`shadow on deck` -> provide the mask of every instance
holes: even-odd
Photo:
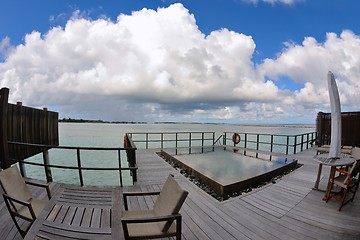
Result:
[[[183,216],[183,227],[182,232],[183,239],[300,239],[360,239],[360,198],[358,194],[353,202],[346,205],[341,212],[337,211],[338,203],[332,199],[327,203],[321,200],[325,193],[312,190],[317,174],[318,164],[311,159],[316,153],[314,149],[310,149],[292,156],[298,160],[303,166],[292,173],[283,177],[274,184],[270,184],[246,194],[221,202],[213,198],[183,176],[169,165],[152,150],[139,150],[137,154],[138,168],[138,182],[133,186],[126,187],[118,190],[128,191],[159,191],[166,179],[169,173],[174,174],[176,179],[182,187],[190,192],[180,212]],[[0,239],[22,239],[11,220],[2,198],[0,202]],[[130,202],[130,208],[145,209],[151,208],[155,198],[147,196],[134,198]],[[329,169],[324,166],[320,187],[324,189],[328,178]],[[41,197],[45,197],[47,193],[34,190],[34,194]],[[59,184],[52,184],[52,191],[56,192],[61,188]],[[121,226],[120,222],[113,222],[112,228],[117,224]]]

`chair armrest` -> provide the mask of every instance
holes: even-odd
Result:
[[[335,172],[339,172],[343,174],[350,175],[351,175],[351,173],[342,169],[335,168]]]
[[[23,201],[12,197],[7,194],[3,193],[4,198],[5,198],[16,203],[23,205],[27,207],[28,207],[32,204],[31,203],[27,201]]]
[[[135,218],[121,218],[121,221],[126,224],[129,223],[144,223],[157,222],[161,222],[165,221],[181,219],[181,214],[176,214],[172,215],[168,215],[151,217]]]
[[[7,194],[3,193],[3,196],[5,200],[5,202],[8,208],[8,210],[14,212],[12,213],[19,217],[25,219],[29,221],[33,221],[37,218],[36,217],[35,213],[30,202],[20,200],[12,197]],[[14,202],[18,204],[23,205],[28,208],[31,215],[33,219],[29,219],[29,218],[22,215],[17,212],[12,202]],[[11,210],[10,204],[15,210],[16,211]]]
[[[181,214],[173,214],[175,215],[159,216],[154,217],[134,218],[122,218],[121,221],[125,237],[125,239],[128,239],[129,237],[128,224],[138,224],[156,222],[160,222],[171,221],[176,221],[176,230],[177,234],[181,234],[181,230],[182,218]]]
[[[26,184],[27,184],[39,187],[45,188],[47,193],[48,198],[51,199],[52,195],[51,197],[50,184],[48,183],[46,183],[32,179],[24,179]]]
[[[123,192],[123,198],[124,206],[125,210],[128,210],[128,206],[127,197],[134,196],[142,196],[155,195],[159,195],[160,193],[159,191],[153,192]]]

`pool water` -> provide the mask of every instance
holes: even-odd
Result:
[[[263,159],[232,152],[219,149],[213,152],[171,156],[171,161],[191,175],[198,179],[214,190],[219,195],[223,197],[234,193],[235,192],[240,192],[245,189],[257,186],[262,183],[297,167],[297,161],[292,159],[290,160],[283,157],[271,157],[271,161],[267,158]]]
[[[202,154],[194,154],[177,156],[176,158],[185,164],[223,185],[227,185],[236,182],[245,180],[250,178],[273,170],[283,166],[285,163],[285,159],[278,159],[270,161],[234,153],[226,151],[219,151],[215,152],[210,152]]]

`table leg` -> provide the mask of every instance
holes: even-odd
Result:
[[[330,180],[334,177],[336,168],[336,166],[331,166],[330,174],[327,187],[326,189],[326,193],[323,199],[324,201],[328,201],[332,185]]]
[[[319,190],[318,186],[319,188],[319,184],[322,171],[322,163],[319,164],[319,165],[317,177],[315,184],[313,188],[313,190]]]

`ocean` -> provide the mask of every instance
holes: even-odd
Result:
[[[59,142],[61,146],[94,147],[123,147],[123,137],[125,133],[182,132],[215,132],[215,139],[225,132],[254,133],[269,134],[292,135],[307,133],[315,131],[315,125],[248,125],[226,124],[169,123],[126,124],[88,123],[59,123]],[[82,166],[95,166],[100,164],[107,167],[118,167],[117,156],[117,152],[101,151],[81,151]],[[117,171],[83,171],[84,181],[84,185],[119,185],[119,175]],[[77,166],[76,150],[67,150],[51,149],[49,152],[51,164]],[[52,169],[53,181],[74,184],[79,184],[78,174],[77,170],[58,169]],[[46,180],[43,168],[41,167],[27,165],[26,170],[27,176],[32,178]],[[124,185],[132,184],[130,174],[125,173],[123,177]],[[29,159],[28,161],[42,162],[42,153]],[[126,157],[122,154],[122,166],[127,167]]]

